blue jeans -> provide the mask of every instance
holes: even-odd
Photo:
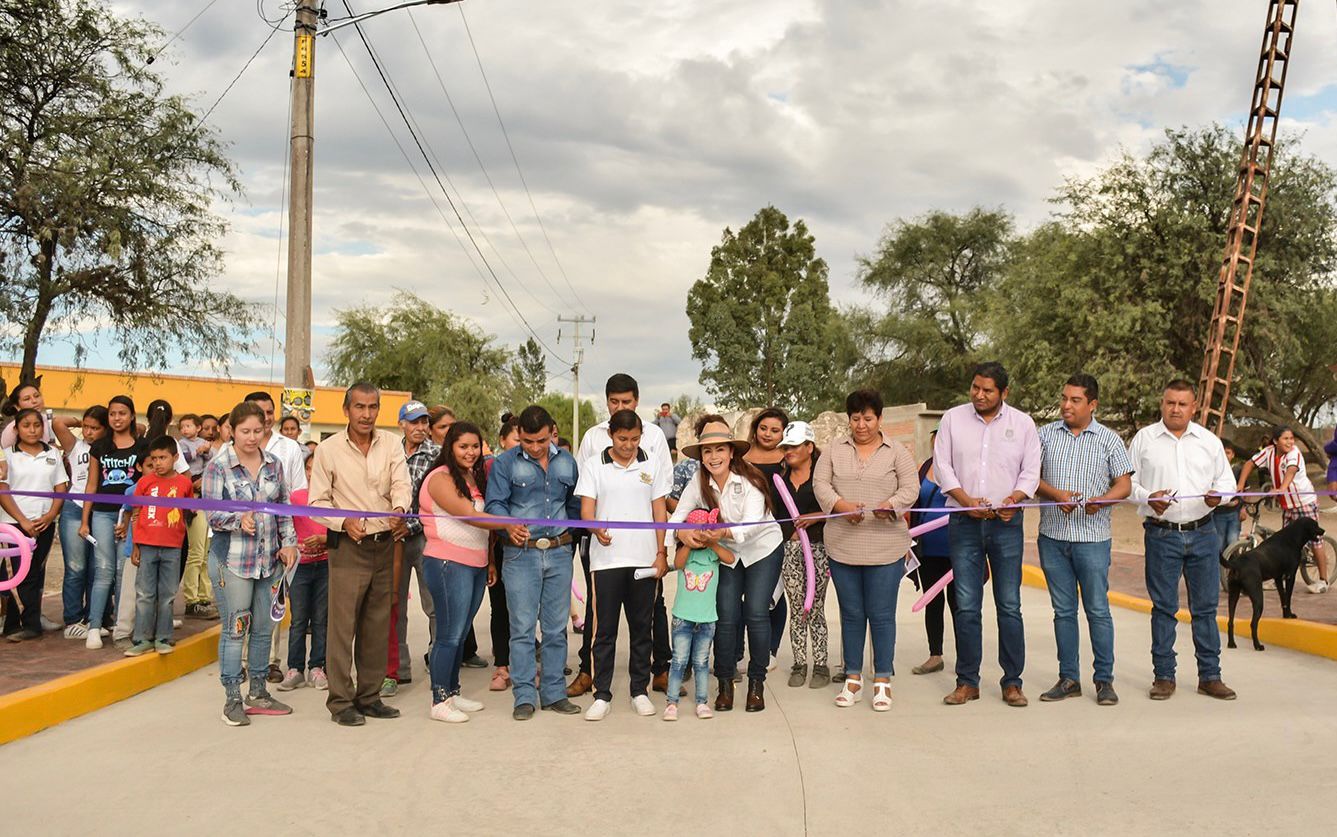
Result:
[[[1177,626],[1176,614],[1179,608],[1178,584],[1181,575],[1185,580],[1192,623],[1192,633],[1200,681],[1220,680],[1220,634],[1216,619],[1220,593],[1219,555],[1221,550],[1220,537],[1214,524],[1182,533],[1144,523],[1145,581],[1153,606],[1151,618],[1153,671],[1156,679],[1175,681],[1176,666],[1174,648]]]
[[[549,705],[566,698],[565,667],[567,655],[566,627],[571,593],[573,551],[569,545],[546,550],[508,546],[503,549],[502,577],[505,584],[510,627],[510,671],[513,684],[514,705]],[[535,624],[540,628],[542,644],[542,682],[537,690],[534,685],[537,674]]]
[[[98,544],[93,550],[93,560],[91,576],[89,604],[89,630],[96,630],[103,626],[107,612],[115,613],[115,591],[119,584],[121,563],[119,559],[121,551],[115,536],[116,512],[94,511],[90,515],[89,531]]]
[[[435,632],[429,655],[429,665],[433,704],[440,703],[460,692],[459,672],[464,658],[463,643],[480,605],[486,585],[487,568],[470,566],[456,562],[424,556],[422,560],[422,573],[434,605]],[[558,663],[557,670],[560,675],[564,666]],[[529,660],[535,659],[531,650]]]
[[[671,638],[673,653],[669,671],[666,699],[667,704],[677,704],[684,676],[689,663],[693,670],[694,677],[695,699],[698,704],[707,704],[709,697],[709,686],[708,682],[710,650],[716,629],[716,623],[697,623],[674,617],[671,624]]]
[[[1002,687],[1021,686],[1025,659],[1024,628],[1020,604],[1021,569],[1024,538],[1022,513],[1017,513],[1010,522],[975,519],[963,513],[950,515],[949,541],[957,600],[957,611],[953,618],[957,650],[956,683],[978,688],[982,654],[982,606],[986,561],[991,578],[999,635],[999,663],[1003,670]]]
[[[1087,542],[1070,542],[1039,535],[1038,549],[1052,604],[1059,665],[1059,677],[1080,681],[1079,648],[1079,631],[1077,612],[1079,588],[1082,605],[1086,615],[1092,646],[1094,677],[1095,682],[1113,683],[1114,629],[1108,601],[1108,574],[1111,562],[1111,541]]]
[[[905,563],[902,559],[890,564],[870,565],[844,564],[829,555],[829,565],[839,604],[843,660],[847,675],[859,676],[863,669],[865,633],[872,633],[874,678],[890,678],[894,673],[895,623],[898,588],[905,574]]]
[[[1240,538],[1241,528],[1239,514],[1241,508],[1237,506],[1223,509],[1219,507],[1213,512],[1213,518],[1212,522],[1220,537],[1222,554],[1232,544]]]
[[[248,643],[247,658],[250,662],[250,693],[255,694],[265,691],[265,682],[274,624],[271,618],[272,589],[284,568],[277,561],[269,574],[259,579],[241,578],[227,569],[224,563],[230,539],[226,533],[216,533],[211,543],[208,559],[208,571],[213,587],[215,602],[220,612],[219,662],[220,678],[229,699],[240,699],[243,679],[241,662],[243,643]]]
[[[134,642],[155,641],[167,641],[171,639],[173,628],[173,602],[180,578],[181,547],[139,545],[140,560],[136,577],[136,603],[133,636]]]
[[[324,668],[326,664],[326,639],[328,620],[328,591],[329,567],[327,559],[299,565],[289,588],[289,604],[291,619],[288,641],[287,667],[301,672],[313,668]],[[306,635],[309,628],[311,636],[310,657],[306,656],[307,648]]]
[[[750,680],[765,680],[770,653],[772,628],[770,602],[782,569],[783,549],[782,543],[769,555],[746,568],[738,561],[733,566],[720,565],[717,589],[717,605],[718,619],[715,637],[715,676],[724,679],[732,679],[736,671],[741,639],[741,628],[746,624],[749,658],[747,674]]]
[[[78,535],[82,522],[82,509],[70,500],[63,504],[58,520],[59,534],[62,551],[64,568],[62,586],[63,621],[66,626],[87,622],[89,615],[89,598],[91,590],[90,568],[93,560],[93,547]]]

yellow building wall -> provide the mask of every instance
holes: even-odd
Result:
[[[41,387],[46,405],[58,414],[79,415],[89,406],[107,403],[112,396],[123,394],[132,397],[141,415],[151,400],[162,398],[169,402],[177,416],[187,412],[223,415],[251,392],[261,390],[271,393],[277,406],[283,389],[283,385],[250,380],[141,373],[131,374],[118,371],[39,366],[37,372],[42,378]],[[319,439],[321,433],[335,432],[347,425],[342,410],[343,388],[316,387],[313,392],[312,438]],[[396,429],[399,408],[410,399],[410,392],[382,390],[378,427]],[[19,377],[19,368],[17,364],[0,363],[0,376],[11,390]]]

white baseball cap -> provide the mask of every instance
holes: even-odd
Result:
[[[798,446],[806,442],[815,442],[815,434],[810,424],[803,421],[794,421],[787,425],[779,446]]]

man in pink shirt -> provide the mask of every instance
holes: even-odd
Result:
[[[982,647],[981,610],[986,563],[992,581],[999,631],[999,661],[1003,671],[1003,700],[1011,706],[1026,706],[1021,676],[1025,660],[1024,628],[1020,608],[1020,592],[1023,543],[1023,512],[1009,507],[1035,495],[1039,482],[1042,451],[1035,423],[1030,416],[1007,405],[1008,375],[1000,364],[990,361],[974,368],[969,403],[954,407],[943,415],[934,447],[934,464],[938,484],[948,498],[948,506],[973,510],[950,514],[949,541],[958,608],[953,620],[957,651],[957,688],[943,699],[947,705],[960,705],[978,698]]]

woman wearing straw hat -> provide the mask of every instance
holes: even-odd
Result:
[[[714,709],[727,712],[733,708],[734,684],[740,629],[746,624],[749,653],[746,711],[753,712],[765,709],[763,693],[771,641],[769,605],[780,576],[783,557],[783,535],[773,516],[769,488],[762,473],[743,459],[750,445],[734,438],[727,422],[719,415],[705,415],[696,422],[697,443],[682,448],[683,455],[702,462],[696,477],[686,486],[669,523],[682,523],[693,509],[719,509],[721,523],[744,524],[718,530],[679,530],[668,534],[694,550],[718,542],[727,547],[738,558],[733,566],[721,567],[718,588],[718,620],[715,641],[715,673],[720,687]]]

